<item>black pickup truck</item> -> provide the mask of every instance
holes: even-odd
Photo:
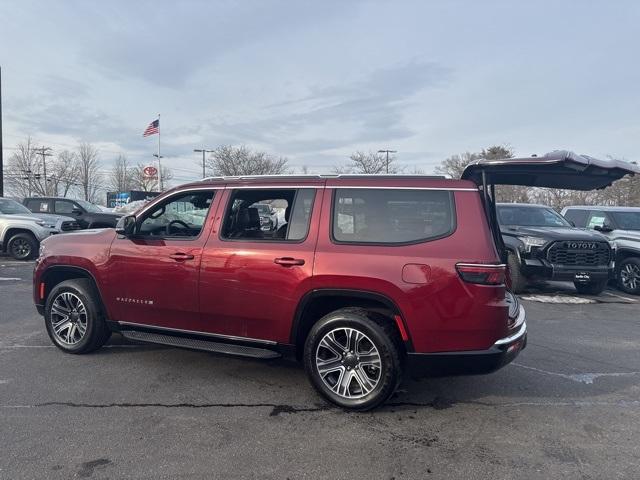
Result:
[[[32,212],[37,214],[42,217],[53,214],[69,216],[75,219],[82,229],[93,228],[115,228],[117,221],[122,215],[114,214],[102,211],[99,207],[87,201],[67,198],[47,197],[32,197],[23,199],[23,204]]]
[[[522,292],[530,281],[547,280],[572,281],[579,293],[597,295],[604,290],[613,272],[613,254],[607,238],[597,232],[577,228],[550,207],[530,204],[497,204],[497,215],[503,240],[508,253],[508,260],[513,291]]]

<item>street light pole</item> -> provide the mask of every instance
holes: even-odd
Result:
[[[206,153],[212,153],[215,151],[213,150],[208,150],[203,147],[202,149],[194,149],[193,151],[197,153],[202,153],[202,177],[204,178],[206,177],[205,166],[205,157]]]
[[[388,175],[389,171],[389,154],[392,153],[396,153],[398,152],[394,150],[390,150],[386,149],[388,150],[378,150],[378,153],[386,153],[386,172]]]
[[[3,149],[2,114],[2,85],[1,70],[0,66],[0,197],[4,197],[4,186],[3,167],[4,169],[3,162]]]

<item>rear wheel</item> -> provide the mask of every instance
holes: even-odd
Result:
[[[640,259],[636,258],[627,258],[620,262],[617,271],[617,283],[619,288],[626,293],[635,294],[640,294]]]
[[[101,347],[109,338],[111,333],[104,320],[98,295],[92,282],[87,279],[74,279],[62,282],[55,286],[47,298],[45,309],[45,323],[49,336],[54,344],[63,351],[76,354],[89,353]]]
[[[28,260],[34,257],[38,250],[38,242],[34,236],[28,233],[18,233],[10,238],[7,245],[7,250],[15,260]]]
[[[314,388],[329,401],[345,409],[362,410],[372,409],[386,401],[394,392],[398,386],[402,377],[402,365],[400,339],[392,323],[362,309],[352,308],[344,308],[326,315],[313,326],[305,342],[304,357],[305,369]]]
[[[520,268],[520,263],[516,254],[509,252],[508,255],[508,261],[509,273],[511,281],[511,291],[516,294],[520,293],[526,289],[528,282],[527,278],[521,273]]]
[[[591,295],[598,295],[604,291],[607,285],[607,280],[601,280],[585,283],[573,282],[578,293],[582,294]]]

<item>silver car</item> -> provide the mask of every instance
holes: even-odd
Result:
[[[0,198],[0,252],[8,253],[17,260],[27,260],[36,256],[41,241],[51,235],[76,230],[80,228],[77,222],[72,218],[58,215],[54,216],[49,215],[45,218],[31,212],[17,201],[6,198]]]

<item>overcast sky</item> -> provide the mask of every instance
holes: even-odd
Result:
[[[630,160],[640,160],[640,1],[604,1],[497,2],[459,1],[257,1],[82,1],[44,2],[0,0],[0,58],[2,81],[5,157],[27,135],[57,151],[88,141],[98,144],[105,169],[121,151],[135,163],[149,161],[156,148],[155,137],[143,138],[141,133],[160,112],[163,152],[179,183],[198,176],[196,147],[213,148],[221,144],[243,144],[289,158],[292,166],[322,173],[343,162],[355,150],[395,149],[400,163],[429,172],[446,156],[495,144],[507,144],[523,155],[564,148],[596,156],[613,155]]]

